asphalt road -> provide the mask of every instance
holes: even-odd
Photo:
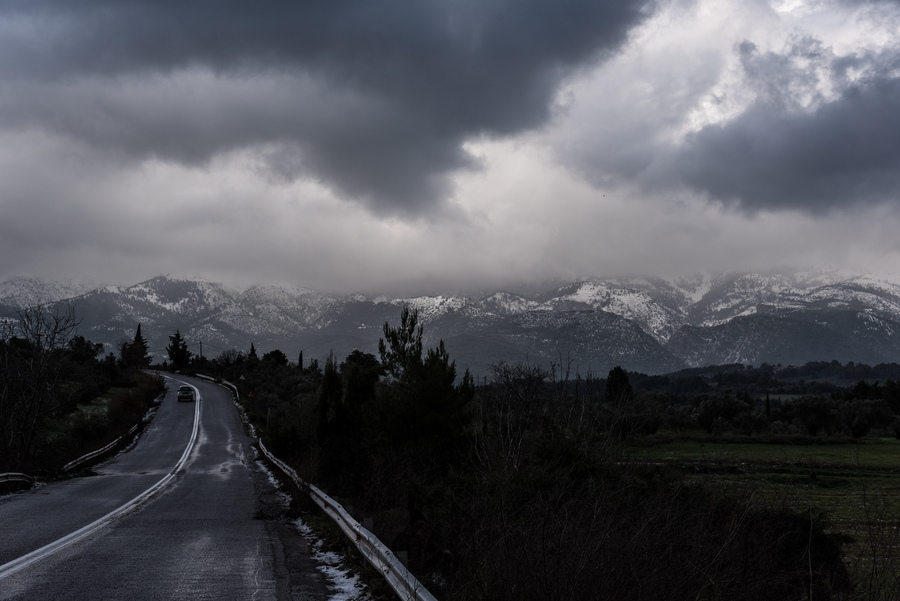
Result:
[[[169,381],[169,392],[134,448],[92,469],[96,475],[58,482],[25,493],[0,497],[0,566],[69,534],[127,503],[168,475],[183,455],[193,430],[195,404],[175,401],[175,390],[185,381],[200,390],[200,422],[194,446],[181,468],[155,496],[78,542],[0,579],[0,599],[184,599],[249,600],[326,599],[325,585],[302,540],[279,519],[274,488],[254,462],[251,441],[245,434],[229,393],[217,385],[185,377]]]

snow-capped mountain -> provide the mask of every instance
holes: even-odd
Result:
[[[0,305],[16,307],[22,307],[47,304],[78,296],[96,288],[101,284],[97,282],[68,280],[62,281],[48,281],[35,278],[16,277],[0,283]]]
[[[476,302],[476,306],[486,313],[498,315],[512,315],[540,309],[541,303],[513,294],[506,292],[497,292],[481,299]]]
[[[560,294],[544,302],[542,308],[559,311],[583,309],[599,310],[616,315],[636,323],[646,332],[663,344],[676,330],[687,323],[687,318],[682,309],[684,298],[672,298],[665,301],[657,286],[652,286],[649,281],[588,281],[559,290]]]
[[[429,346],[442,339],[460,367],[484,374],[492,363],[520,360],[568,366],[597,373],[615,366],[658,374],[684,367],[736,362],[796,364],[814,360],[900,363],[900,277],[826,272],[805,272],[794,274],[741,273],[674,278],[619,278],[579,281],[528,296],[500,290],[477,298],[453,295],[406,298],[324,295],[304,288],[268,285],[236,290],[214,282],[163,276],[129,287],[109,286],[92,289],[20,278],[0,283],[0,318],[14,318],[16,308],[66,299],[75,306],[80,334],[113,350],[117,342],[131,338],[139,322],[155,356],[164,359],[168,337],[177,329],[187,338],[193,352],[213,357],[228,348],[248,349],[252,342],[262,352],[277,348],[294,358],[302,349],[305,357],[323,359],[332,349],[339,357],[356,348],[374,353],[385,322],[395,323],[404,304],[418,311]]]

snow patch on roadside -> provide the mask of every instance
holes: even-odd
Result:
[[[236,400],[232,400],[239,413],[241,417],[242,421],[246,426],[250,437],[254,438],[258,438],[254,425],[250,421],[243,406]]]
[[[266,474],[269,482],[276,490],[276,494],[281,501],[284,507],[289,507],[291,499],[289,495],[282,491],[282,484],[264,462],[259,457],[259,451],[254,447],[252,447],[255,462],[257,466],[262,472]]]
[[[323,573],[331,591],[328,601],[374,601],[357,575],[353,575],[347,570],[341,567],[345,560],[343,556],[337,553],[323,550],[324,542],[316,537],[315,532],[299,517],[292,522],[299,534],[309,541],[311,557],[316,561],[318,570]],[[279,479],[262,459],[259,451],[256,446],[252,447],[255,462],[259,469],[266,474],[269,481],[277,490],[277,494],[287,508],[290,504],[291,497],[282,491],[282,484]]]
[[[358,576],[341,567],[345,559],[340,554],[329,551],[323,551],[323,541],[316,538],[314,532],[302,519],[298,518],[293,522],[299,533],[309,540],[312,557],[319,563],[318,569],[324,574],[330,585],[332,592],[327,601],[368,601],[372,599],[361,582]]]

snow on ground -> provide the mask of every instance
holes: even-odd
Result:
[[[357,575],[353,575],[347,570],[341,567],[345,560],[343,556],[337,553],[329,551],[323,551],[324,542],[316,537],[315,532],[300,517],[293,522],[299,534],[308,540],[310,545],[311,555],[318,564],[317,569],[323,573],[332,592],[327,601],[370,601],[371,597]],[[290,502],[290,496],[280,491],[281,485],[278,479],[265,463],[259,459],[259,454],[255,447],[253,448],[256,465],[267,475],[269,482],[279,490],[279,496],[287,507]]]
[[[455,297],[439,296],[426,296],[413,298],[399,299],[390,301],[392,304],[401,306],[406,305],[413,309],[417,310],[420,318],[424,320],[433,319],[454,311],[459,311],[465,308],[470,302],[467,298]]]
[[[323,573],[330,584],[332,591],[329,601],[366,601],[372,599],[357,576],[340,567],[345,560],[340,554],[330,551],[323,551],[323,541],[316,538],[314,531],[299,517],[294,523],[299,533],[309,540],[312,556],[319,564],[318,569]]]
[[[99,287],[100,283],[93,281],[68,279],[56,281],[49,281],[38,278],[20,277],[15,277],[0,283],[0,303],[17,308],[23,308],[49,304],[79,296]]]
[[[273,473],[263,461],[259,458],[260,454],[256,447],[252,447],[255,462],[258,468],[266,474],[268,480],[276,490],[276,495],[280,500],[285,508],[289,507],[292,498],[287,493],[283,492],[281,484]]]
[[[713,277],[708,274],[704,273],[689,277],[663,278],[667,283],[690,299],[691,304],[697,304],[712,290],[713,284]]]
[[[258,438],[256,432],[254,425],[250,421],[243,406],[236,400],[233,400],[233,404],[237,409],[241,417],[242,421],[247,427],[249,436],[253,438]]]

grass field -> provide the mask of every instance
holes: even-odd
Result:
[[[900,593],[900,440],[885,438],[875,438],[837,443],[792,444],[754,443],[742,440],[711,439],[672,440],[651,444],[643,443],[628,447],[627,456],[630,461],[670,465],[684,472],[688,482],[700,484],[712,492],[745,499],[752,505],[765,506],[785,505],[799,512],[824,512],[831,530],[849,537],[845,550],[848,567],[862,590],[871,590],[874,598],[897,598]],[[873,594],[878,587],[891,589]]]

